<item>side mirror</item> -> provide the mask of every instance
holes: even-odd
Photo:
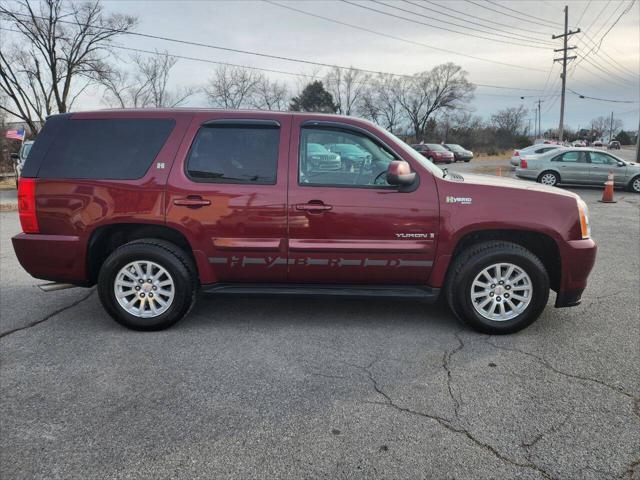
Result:
[[[406,186],[413,184],[416,177],[416,173],[411,171],[409,163],[405,161],[392,161],[388,166],[386,178],[387,182],[391,185]]]
[[[617,166],[619,167],[623,167],[626,166],[625,163],[621,162],[617,162]]]

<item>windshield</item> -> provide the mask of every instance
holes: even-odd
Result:
[[[445,177],[443,170],[438,167],[422,155],[417,151],[402,140],[392,133],[386,130],[386,134],[397,142],[405,153],[425,168],[434,174],[440,177]]]
[[[313,143],[308,143],[307,147],[309,154],[326,154],[330,153],[324,146],[319,144]]]
[[[442,146],[438,144],[426,144],[429,149],[433,151],[446,152],[447,150]]]
[[[331,147],[333,151],[335,151],[353,154],[362,154],[363,150],[352,144],[338,144]]]

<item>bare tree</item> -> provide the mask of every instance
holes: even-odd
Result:
[[[591,120],[591,127],[593,134],[595,138],[599,138],[604,136],[608,136],[610,130],[612,126],[612,130],[614,134],[623,127],[623,122],[619,119],[613,118],[613,125],[611,123],[611,118],[607,116],[600,116]]]
[[[325,83],[327,90],[331,93],[338,108],[337,112],[344,115],[351,115],[355,113],[355,108],[365,90],[370,77],[361,71],[353,68],[346,70],[335,67],[325,76]]]
[[[221,108],[228,109],[237,109],[246,107],[251,105],[251,100],[257,86],[261,79],[260,75],[254,71],[245,68],[222,65],[216,69],[207,86],[204,87],[204,91],[211,105]]]
[[[435,67],[430,71],[419,73],[410,78],[405,78],[399,81],[395,87],[395,95],[413,129],[417,140],[421,139],[428,121],[434,114],[442,110],[453,110],[460,107],[462,103],[471,99],[475,86],[467,80],[467,74],[461,67],[451,63],[446,63]]]
[[[0,89],[8,98],[7,104],[0,105],[7,113],[24,121],[33,133],[37,133],[48,114],[68,112],[80,94],[111,68],[105,60],[115,38],[131,30],[137,21],[134,17],[117,14],[106,15],[99,0],[83,3],[61,0],[43,0],[36,2],[29,0],[16,0],[8,6],[0,4],[0,17],[8,21],[18,32],[18,43],[0,50]]]
[[[169,88],[169,81],[171,70],[177,64],[178,59],[170,55],[165,51],[150,57],[132,56],[135,69],[133,74],[114,69],[101,77],[100,82],[105,88],[105,100],[109,105],[123,108],[130,107],[176,107],[185,102],[196,90],[190,87],[184,87],[173,89]]]
[[[251,96],[251,106],[261,110],[269,110],[282,111],[286,110],[288,106],[289,94],[287,87],[284,83],[280,83],[276,81],[272,82],[262,74],[256,83]]]
[[[521,105],[518,107],[512,107],[501,110],[491,115],[491,123],[498,129],[504,130],[512,134],[516,134],[522,130],[524,123],[524,119],[526,118],[528,111]]]
[[[362,93],[358,107],[360,114],[364,117],[382,126],[393,133],[399,126],[403,119],[403,111],[396,95],[399,80],[391,75],[380,75],[371,81],[370,84]]]

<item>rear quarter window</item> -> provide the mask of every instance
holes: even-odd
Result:
[[[43,178],[80,179],[134,180],[143,177],[163,146],[174,127],[175,121],[171,119],[113,119],[71,120],[65,122],[48,151],[37,176]]]

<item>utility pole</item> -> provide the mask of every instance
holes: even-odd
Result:
[[[640,163],[640,120],[638,123],[638,133],[636,136],[636,163]]]
[[[610,130],[609,141],[610,143],[613,139],[612,135],[613,127],[613,114],[614,112],[612,110],[611,114],[610,125]]]
[[[569,36],[580,32],[580,28],[574,31],[568,31],[568,6],[565,6],[564,11],[565,16],[564,23],[564,33],[559,35],[553,35],[551,39],[563,38],[563,48],[559,49],[554,49],[554,52],[563,52],[563,57],[554,60],[554,62],[561,61],[562,63],[562,72],[561,77],[562,79],[561,106],[559,128],[559,142],[563,141],[564,118],[565,102],[566,76],[566,72],[567,62],[578,58],[574,55],[569,57],[567,55],[568,51],[577,48],[576,46],[568,47],[568,38]]]
[[[538,113],[537,117],[538,121],[538,138],[541,138],[541,101],[539,98],[538,103]]]

